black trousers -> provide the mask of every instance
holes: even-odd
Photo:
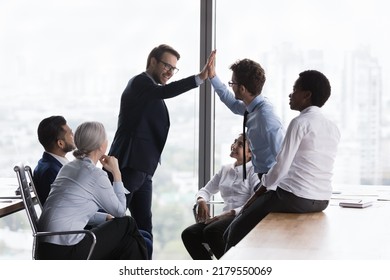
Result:
[[[315,200],[302,198],[295,195],[280,188],[277,188],[276,191],[268,191],[256,199],[253,203],[234,219],[224,234],[224,239],[226,243],[225,251],[227,251],[233,246],[234,246],[243,238],[267,215],[272,212],[293,213],[303,213],[320,212],[326,209],[329,203],[329,200]]]
[[[121,170],[122,174],[122,178],[124,186],[131,194],[126,195],[128,208],[130,211],[131,215],[135,220],[139,229],[146,231],[153,237],[152,228],[152,193],[153,188],[152,183],[152,176],[146,173],[129,168],[125,168]]]
[[[183,231],[181,236],[183,243],[191,257],[195,260],[208,260],[212,258],[202,243],[207,243],[211,249],[215,257],[219,259],[224,253],[225,247],[225,243],[223,239],[223,235],[225,231],[233,220],[234,216],[223,219],[215,221],[210,224],[199,223],[191,225]]]
[[[103,260],[141,260],[148,259],[147,251],[144,239],[139,232],[133,217],[125,216],[108,221],[92,229],[96,236],[96,245],[93,253],[90,259]],[[39,242],[38,249],[38,255],[39,259],[56,260],[86,259],[90,247],[91,241],[89,236],[85,236],[79,243],[71,246],[66,246],[43,242]]]

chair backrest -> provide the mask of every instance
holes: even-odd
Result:
[[[38,230],[37,231],[38,220],[38,216],[34,206],[34,202],[31,195],[31,190],[27,181],[26,173],[26,169],[22,163],[18,163],[14,168],[14,170],[18,179],[21,194],[24,205],[33,233],[34,237],[35,236]]]
[[[29,179],[30,180],[29,185],[34,193],[35,194],[35,198],[37,201],[39,206],[42,211],[43,207],[39,199],[35,184],[34,185],[32,170],[30,166],[29,165],[25,165],[25,171],[27,172]]]
[[[14,168],[18,179],[20,191],[24,205],[32,230],[34,239],[33,240],[33,246],[32,255],[33,259],[39,259],[37,251],[39,242],[38,243],[38,238],[43,236],[64,235],[85,234],[89,235],[91,239],[91,243],[87,258],[90,259],[94,250],[96,243],[96,236],[92,231],[86,230],[61,231],[51,232],[38,232],[38,222],[39,218],[35,209],[35,204],[33,199],[31,195],[31,190],[33,190],[36,196],[35,187],[32,178],[31,168],[19,162]],[[26,173],[28,174],[30,180],[31,186],[28,184]],[[40,202],[39,201],[38,197],[35,198]]]

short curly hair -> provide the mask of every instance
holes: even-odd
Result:
[[[249,59],[243,59],[235,62],[230,68],[233,72],[235,76],[237,83],[245,86],[247,90],[255,96],[261,94],[266,79],[264,70],[259,63]]]
[[[295,86],[302,90],[306,90],[312,92],[311,99],[311,103],[315,106],[322,107],[331,95],[331,86],[329,81],[326,76],[322,73],[316,70],[307,70],[300,73],[297,81]]]

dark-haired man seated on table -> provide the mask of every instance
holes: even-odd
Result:
[[[333,172],[333,167],[340,138],[340,133],[336,125],[325,117],[321,111],[322,107],[328,99],[331,93],[331,87],[327,78],[320,72],[313,70],[301,72],[293,87],[293,91],[289,96],[290,109],[300,111],[299,115],[291,121],[280,151],[276,158],[276,162],[267,173],[261,177],[261,186],[248,201],[230,225],[224,234],[226,245],[225,252],[235,245],[245,236],[265,217],[271,212],[298,213],[320,212],[327,208],[332,192],[331,180]]]

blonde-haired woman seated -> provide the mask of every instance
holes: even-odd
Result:
[[[147,259],[147,252],[145,242],[139,232],[135,222],[130,216],[126,216],[126,201],[125,192],[117,159],[114,157],[105,155],[108,143],[104,125],[98,122],[84,122],[75,130],[74,141],[77,148],[74,152],[75,159],[62,167],[51,187],[49,195],[45,203],[43,211],[39,221],[39,231],[63,231],[84,229],[88,224],[95,225],[92,230],[96,236],[97,243],[90,259]],[[38,255],[39,259],[85,259],[89,252],[90,238],[82,234],[68,235],[43,237],[39,242]],[[111,173],[114,180],[112,185],[109,179],[107,173],[96,165],[100,161],[104,169]],[[98,212],[102,208],[106,213]]]

